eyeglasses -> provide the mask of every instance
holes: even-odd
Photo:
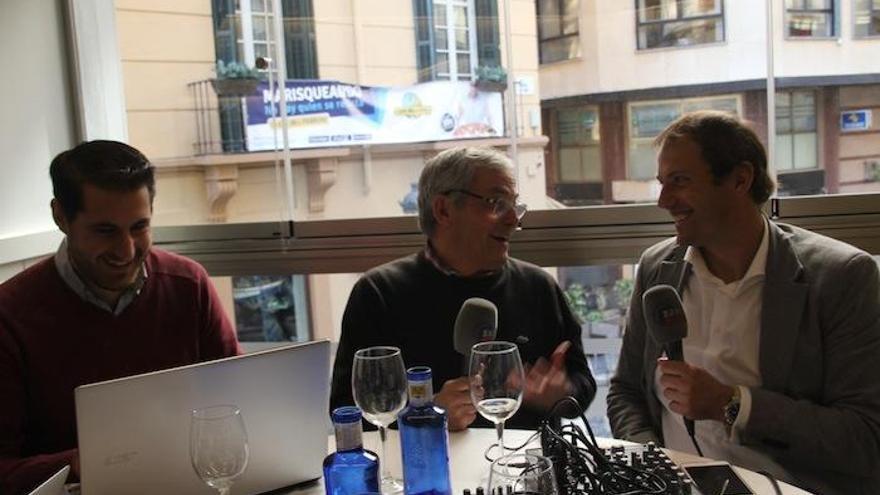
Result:
[[[512,210],[515,214],[517,220],[521,220],[527,210],[527,205],[514,199],[513,200],[503,197],[487,197],[462,189],[454,189],[443,192],[443,196],[453,193],[463,194],[476,199],[483,201],[487,206],[491,208],[493,215],[500,217]]]

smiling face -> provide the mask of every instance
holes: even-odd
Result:
[[[75,270],[86,286],[110,304],[115,304],[122,292],[134,284],[152,243],[150,230],[151,202],[147,187],[129,191],[118,191],[106,190],[87,183],[83,185],[82,208],[71,221],[64,216],[56,199],[52,201],[53,217],[60,228],[67,236],[68,254]]]
[[[674,220],[679,243],[699,247],[711,247],[715,244],[726,242],[728,237],[734,233],[733,222],[737,209],[748,205],[748,196],[737,192],[735,173],[716,184],[709,165],[702,157],[699,146],[689,138],[682,138],[665,142],[658,156],[658,178],[662,187],[658,202],[658,206],[669,211]]]
[[[498,270],[507,260],[510,238],[519,223],[515,213],[511,208],[499,215],[495,214],[491,205],[480,198],[465,196],[455,198],[461,205],[455,205],[451,196],[444,198],[448,205],[448,214],[443,222],[442,235],[445,239],[437,244],[445,247],[445,252],[439,253],[445,262],[461,274],[467,276],[481,271]],[[476,170],[468,191],[486,198],[505,198],[512,201],[516,198],[515,183],[508,173],[490,169],[481,168]]]

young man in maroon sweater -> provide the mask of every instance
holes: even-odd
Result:
[[[150,223],[155,186],[153,167],[142,153],[126,144],[110,141],[88,141],[58,155],[50,166],[54,197],[51,204],[53,218],[66,237],[54,257],[42,260],[0,286],[0,494],[26,493],[64,465],[71,463],[73,480],[78,476],[78,457],[73,389],[79,385],[235,355],[240,352],[236,335],[203,268],[191,260],[151,247]]]

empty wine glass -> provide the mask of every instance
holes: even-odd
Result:
[[[522,400],[524,377],[524,372],[517,346],[513,343],[500,341],[489,341],[472,346],[469,373],[470,394],[478,412],[485,418],[495,424],[498,438],[499,455],[504,455],[503,433],[505,421],[519,409]]]
[[[489,494],[495,493],[539,495],[557,495],[558,490],[551,460],[542,456],[518,453],[503,456],[495,460],[491,465],[489,479]]]
[[[219,405],[192,410],[190,430],[190,457],[195,472],[207,485],[218,490],[220,495],[228,495],[234,480],[244,472],[248,462],[249,455],[247,437],[241,413],[238,407],[231,405]]]
[[[392,476],[387,453],[386,428],[396,420],[397,415],[405,406],[407,398],[407,383],[404,365],[400,349],[395,347],[379,346],[359,350],[355,353],[352,377],[352,390],[355,403],[361,410],[365,419],[379,428],[382,454],[380,458],[381,473],[381,490],[383,494],[399,493],[404,490],[402,482]]]

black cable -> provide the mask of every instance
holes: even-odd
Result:
[[[781,489],[777,481],[774,476],[770,473],[763,470],[757,471],[757,473],[764,475],[771,483],[776,494],[777,495],[782,495]]]
[[[694,433],[693,430],[689,429],[688,433],[697,452],[700,457],[704,457],[703,453],[697,441]]]

